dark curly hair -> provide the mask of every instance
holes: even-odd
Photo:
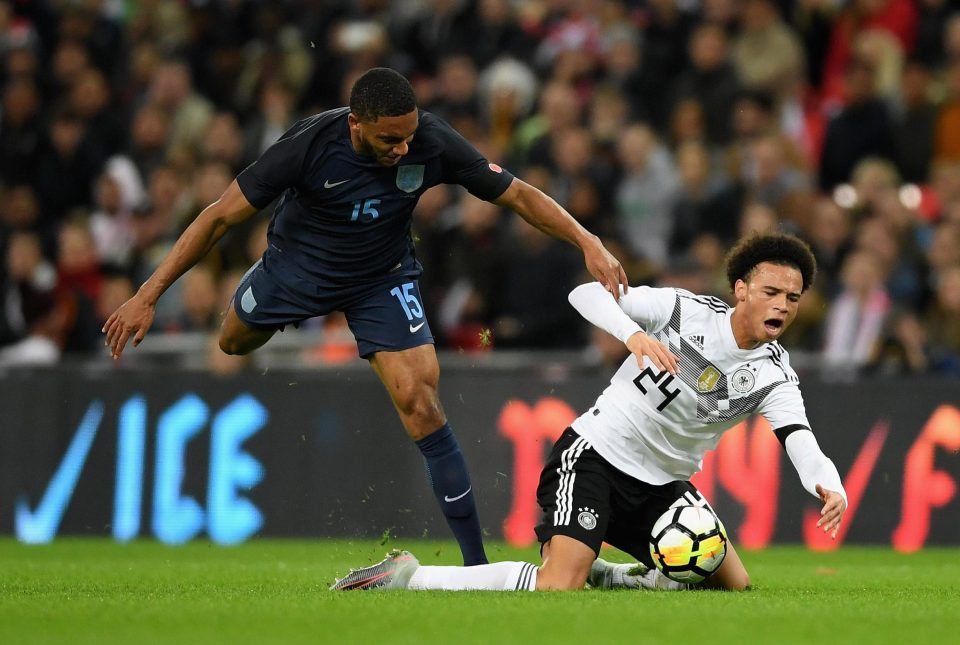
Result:
[[[808,244],[795,236],[786,234],[756,234],[742,238],[727,254],[725,262],[727,277],[732,291],[739,279],[747,281],[755,267],[762,262],[769,262],[774,264],[793,267],[800,271],[803,283],[802,291],[806,291],[814,282],[817,270],[815,258]]]
[[[405,115],[415,110],[417,106],[414,91],[408,80],[402,75],[390,68],[378,67],[370,69],[358,78],[352,86],[350,97],[350,110],[360,121],[375,121],[382,116],[390,117]]]

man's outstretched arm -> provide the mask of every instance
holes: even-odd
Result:
[[[133,297],[118,308],[107,320],[101,331],[106,334],[106,342],[114,359],[119,359],[128,340],[133,336],[133,346],[139,345],[152,324],[157,300],[180,276],[196,264],[230,228],[248,219],[258,210],[247,201],[237,182],[233,181],[220,198],[203,210],[184,232],[158,267]]]
[[[603,245],[599,239],[588,231],[554,200],[538,189],[515,177],[507,189],[494,203],[512,209],[530,224],[547,234],[575,245],[583,252],[586,266],[591,275],[604,285],[605,289],[616,298],[629,289],[626,275],[620,263]]]
[[[839,474],[833,462],[822,452],[814,435],[809,429],[798,429],[787,436],[784,442],[785,450],[799,475],[803,486],[809,492],[820,499],[823,505],[820,518],[817,525],[830,534],[834,540],[837,536],[843,515],[847,507],[847,497]]]

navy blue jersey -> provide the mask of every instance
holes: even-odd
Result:
[[[297,274],[323,284],[361,282],[390,272],[414,249],[411,234],[412,212],[422,192],[441,183],[459,184],[481,199],[494,200],[505,192],[513,178],[511,174],[488,162],[469,142],[441,119],[421,110],[418,128],[406,154],[395,166],[387,167],[356,153],[352,145],[347,120],[349,108],[338,108],[299,121],[236,178],[242,193],[253,206],[264,209],[274,198],[281,196],[268,232],[267,261],[280,264]]]

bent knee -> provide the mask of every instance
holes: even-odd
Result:
[[[245,341],[233,335],[222,333],[219,338],[218,343],[221,350],[228,355],[245,355],[262,345],[265,340],[257,342]]]
[[[219,347],[221,351],[228,355],[243,355],[247,353],[237,342],[222,335],[219,339]]]
[[[428,434],[441,426],[444,422],[444,418],[436,389],[428,384],[420,383],[400,390],[397,394],[395,400],[398,409],[402,416],[416,421],[425,428],[424,433]]]
[[[588,572],[564,571],[550,571],[545,568],[541,568],[538,574],[536,589],[539,591],[554,590],[559,591],[564,590],[577,590],[585,588]]]
[[[749,575],[745,571],[742,573],[734,576],[725,582],[724,589],[731,591],[747,591],[750,587],[751,583]]]

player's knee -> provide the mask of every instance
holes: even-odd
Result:
[[[245,347],[234,337],[228,336],[227,334],[222,334],[219,338],[219,348],[227,355],[246,355],[251,350],[247,347]]]
[[[396,394],[396,404],[403,415],[417,419],[423,422],[425,426],[434,429],[432,422],[436,421],[436,428],[443,424],[442,413],[437,394],[436,388],[427,383],[416,381],[412,381],[401,386]]]
[[[559,558],[551,556],[545,562],[538,572],[537,590],[574,590],[584,588],[590,571],[590,564],[584,566],[565,558]]]
[[[747,591],[750,587],[751,581],[748,573],[745,570],[732,576],[725,581],[724,589],[731,591]]]
[[[584,588],[588,575],[588,571],[564,570],[552,570],[546,567],[542,567],[538,573],[537,584],[537,590],[553,590],[557,591],[566,590],[576,590]]]

